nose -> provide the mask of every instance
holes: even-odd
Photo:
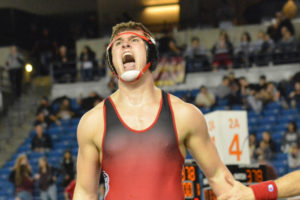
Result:
[[[130,46],[129,42],[125,41],[122,43],[122,48],[129,48]]]

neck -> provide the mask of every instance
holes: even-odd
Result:
[[[156,97],[156,95],[155,95],[158,90],[154,85],[152,74],[152,73],[148,71],[144,73],[144,74],[141,78],[136,81],[132,83],[129,83],[123,82],[119,80],[118,85],[119,85],[119,89],[115,94],[113,97],[115,101],[122,104],[126,104],[128,106],[138,106],[146,104],[148,102],[153,101]]]

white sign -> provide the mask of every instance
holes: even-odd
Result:
[[[247,115],[246,111],[216,111],[205,115],[208,127],[208,130],[211,138],[215,144],[219,154],[222,160],[225,164],[250,164],[249,144],[248,139],[248,130]]]

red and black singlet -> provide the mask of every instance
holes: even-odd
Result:
[[[105,200],[170,200],[183,200],[184,196],[181,181],[182,168],[184,163],[184,159],[179,149],[178,140],[173,112],[170,103],[170,96],[166,93],[162,91],[162,98],[160,103],[160,107],[155,120],[151,126],[144,130],[134,130],[127,126],[118,112],[111,98],[106,99],[104,105],[105,131],[102,143],[102,150],[103,154],[102,163],[102,169],[104,176],[106,187],[106,193]]]

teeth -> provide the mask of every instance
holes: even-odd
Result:
[[[123,55],[123,57],[127,56],[128,55],[132,56],[133,55],[129,52],[125,52]]]

